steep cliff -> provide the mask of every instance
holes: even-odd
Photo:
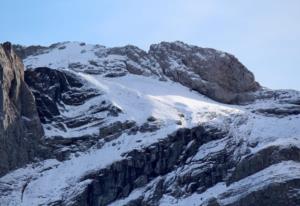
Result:
[[[1,84],[0,97],[0,154],[0,176],[12,169],[22,166],[32,160],[37,156],[38,143],[43,134],[42,128],[36,108],[34,97],[24,81],[24,67],[22,62],[13,51],[10,43],[5,43],[0,46],[0,79]]]
[[[174,80],[211,98],[224,103],[240,103],[251,100],[251,97],[246,93],[256,91],[261,88],[255,80],[254,75],[242,64],[233,55],[212,49],[188,45],[181,42],[175,42],[171,43],[163,42],[159,44],[151,45],[149,53],[152,56],[158,61],[164,74]]]

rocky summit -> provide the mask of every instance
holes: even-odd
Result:
[[[131,45],[113,48],[77,42],[63,42],[48,46],[22,46],[5,43],[0,46],[0,75],[1,81],[0,102],[0,206],[100,206],[104,205],[117,206],[170,206],[174,205],[219,206],[300,206],[300,92],[291,90],[271,90],[263,87],[255,81],[254,75],[233,55],[213,49],[189,45],[182,42],[167,42],[151,45],[148,52]]]

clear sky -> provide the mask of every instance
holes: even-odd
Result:
[[[108,46],[120,46],[128,44],[132,44],[147,50],[150,44],[162,41],[171,41],[178,40],[204,47],[214,48],[232,53],[254,73],[257,79],[261,84],[270,88],[290,88],[300,90],[300,0],[294,0],[154,0],[0,0],[1,9],[0,16],[1,21],[0,42],[8,41],[25,45],[39,44],[46,45],[61,41],[83,41],[89,43],[96,43]]]

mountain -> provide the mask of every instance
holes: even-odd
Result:
[[[300,92],[291,90],[271,90],[263,87],[255,81],[254,75],[232,55],[221,51],[189,45],[181,42],[164,42],[150,46],[148,53],[134,46],[110,48],[76,42],[63,42],[46,47],[3,44],[0,59],[2,73],[22,73],[22,64],[11,48],[21,57],[25,66],[24,75],[15,75],[15,81],[8,75],[2,75],[2,87],[1,104],[7,106],[7,91],[20,86],[6,86],[11,82],[20,82],[25,89],[13,95],[17,99],[27,94],[25,100],[15,101],[11,96],[9,102],[17,115],[17,119],[26,120],[31,126],[24,131],[20,129],[17,136],[2,129],[4,120],[2,117],[0,152],[4,151],[9,161],[5,160],[1,165],[9,165],[11,160],[18,163],[3,170],[0,179],[0,205],[52,205],[76,205],[80,206],[97,205],[125,205],[129,206],[148,205],[257,206],[263,205],[282,206],[295,206],[300,204]],[[32,151],[34,155],[24,161],[18,159],[32,153],[23,151]],[[14,128],[23,127],[23,122],[19,121],[12,124]],[[3,106],[0,114],[5,116],[10,110]],[[21,142],[31,141],[29,148]],[[11,141],[9,150],[5,145],[7,141]]]

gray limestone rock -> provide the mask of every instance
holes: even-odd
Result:
[[[215,100],[226,103],[238,103],[251,100],[251,95],[246,95],[246,93],[255,91],[260,88],[259,84],[255,81],[253,74],[232,55],[212,49],[188,45],[181,42],[172,42],[174,43],[161,42],[163,43],[151,45],[149,54],[159,62],[164,74],[174,80]]]

